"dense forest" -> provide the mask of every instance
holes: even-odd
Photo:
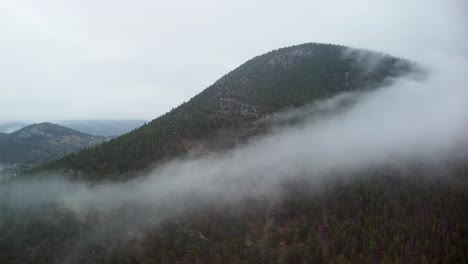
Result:
[[[105,217],[91,211],[84,217],[78,217],[70,211],[54,204],[32,211],[28,208],[1,208],[0,263],[7,263],[337,263],[468,263],[468,205],[466,172],[453,175],[419,176],[417,171],[407,175],[392,169],[368,172],[359,176],[312,184],[299,180],[287,183],[273,197],[258,197],[246,198],[238,203],[225,204],[221,207],[212,201],[201,207],[181,212],[170,219],[141,230],[135,229],[135,225],[128,225],[144,215],[135,208],[118,208]]]
[[[37,200],[46,201],[39,206],[35,198],[28,200],[28,195],[18,196],[14,188],[0,193],[0,263],[284,263],[468,263],[468,169],[465,157],[438,164],[401,163],[349,171],[332,172],[320,178],[307,174],[289,178],[265,193],[254,193],[230,200],[219,194],[218,199],[206,199],[205,189],[192,193],[168,193],[177,199],[177,204],[155,199],[147,203],[120,203],[114,200],[99,210],[91,206],[85,210],[66,205],[69,200],[50,199],[63,182],[35,192],[36,181],[47,179],[46,175],[61,171],[74,184],[85,182],[103,192],[103,201],[107,201],[111,184],[131,188],[135,175],[177,157],[191,158],[210,154],[217,155],[244,143],[253,137],[269,132],[270,127],[261,121],[284,110],[292,109],[348,91],[368,91],[391,83],[393,78],[422,72],[408,61],[369,51],[355,50],[341,46],[311,43],[276,50],[254,58],[223,77],[189,101],[136,130],[106,143],[66,157],[38,168],[23,177],[4,183],[4,187],[19,182],[20,190],[37,195]],[[79,195],[86,196],[91,191],[78,184]],[[20,184],[31,179],[35,181],[26,189]],[[255,187],[262,187],[266,182],[254,181]],[[126,196],[123,190],[118,196]]]
[[[100,144],[110,139],[104,136],[97,136],[84,133],[62,126],[50,123],[39,123],[30,125],[9,134],[4,133],[0,133],[0,163],[13,164],[19,164],[23,166],[35,166],[61,158],[71,153]]]
[[[296,107],[346,91],[373,89],[390,82],[391,78],[417,72],[416,66],[405,60],[374,52],[362,50],[352,50],[343,46],[310,43],[276,50],[254,58],[229,73],[187,102],[138,129],[102,145],[85,150],[44,166],[35,171],[66,171],[70,174],[88,176],[93,180],[105,178],[115,178],[134,173],[150,166],[187,153],[197,141],[215,136],[222,130],[235,130],[241,128],[254,130],[232,136],[237,138],[248,137],[258,132],[250,127],[251,123],[266,115],[289,107]]]

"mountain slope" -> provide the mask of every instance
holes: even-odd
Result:
[[[210,193],[209,183],[199,192],[185,194],[167,187],[165,180],[157,181],[152,188],[135,188],[135,180],[125,184],[117,183],[117,197],[127,197],[128,193],[137,193],[127,202],[109,199],[113,183],[93,184],[84,192],[82,182],[72,181],[79,190],[68,199],[47,199],[43,206],[27,206],[25,196],[16,191],[26,189],[21,186],[0,193],[0,263],[467,263],[468,257],[467,195],[468,181],[467,159],[463,158],[438,171],[426,164],[414,164],[408,168],[393,165],[356,171],[344,171],[320,181],[308,181],[309,174],[303,179],[291,178],[268,195],[260,195],[256,192],[242,200],[229,201],[229,190],[217,199],[204,199],[204,192]],[[195,98],[140,129],[115,140],[48,165],[42,168],[71,168],[89,173],[129,172],[176,155],[190,154],[188,150],[204,139],[211,142],[216,135],[247,128],[247,132],[233,134],[234,140],[257,133],[254,121],[263,116],[293,105],[300,105],[347,90],[371,89],[385,83],[385,76],[396,76],[407,73],[411,68],[407,62],[373,53],[348,53],[345,47],[314,44],[309,44],[279,50],[255,58],[221,79]],[[324,58],[320,66],[310,57],[318,52],[335,63]],[[46,182],[40,194],[48,191],[47,177],[33,179],[33,187],[40,181]],[[150,194],[150,202],[141,204],[131,201]],[[88,200],[90,192],[98,192],[96,200]],[[8,203],[17,196],[23,203]],[[85,207],[77,201],[77,197],[84,197]],[[317,66],[310,77],[307,69]],[[188,185],[176,179],[176,185]],[[257,181],[258,185],[265,185],[265,181]],[[234,191],[242,191],[233,184]],[[158,218],[167,213],[169,218]],[[166,195],[175,199],[165,200]]]
[[[352,50],[343,46],[310,43],[276,50],[254,58],[223,77],[192,99],[160,117],[132,132],[102,145],[81,152],[45,166],[40,170],[60,170],[67,169],[96,177],[127,174],[141,170],[155,163],[185,154],[193,147],[194,142],[214,136],[222,130],[231,130],[242,127],[269,113],[273,113],[286,107],[299,106],[317,99],[322,99],[336,94],[340,92],[361,89],[371,89],[384,84],[389,78],[406,74],[411,71],[411,65],[408,61],[368,51]]]
[[[36,165],[56,159],[60,158],[71,153],[76,152],[84,148],[88,148],[107,141],[107,137],[98,136],[94,136],[76,131],[65,127],[49,123],[41,123],[28,126],[10,134],[0,134],[0,163],[19,163],[25,165]]]

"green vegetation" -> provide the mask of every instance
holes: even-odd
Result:
[[[455,187],[445,181],[430,180],[421,178],[413,179],[403,179],[396,176],[379,176],[374,178],[361,178],[350,183],[339,183],[311,192],[302,182],[288,187],[277,205],[269,200],[249,200],[244,203],[240,212],[233,209],[211,210],[187,216],[186,221],[165,227],[163,232],[151,237],[152,244],[145,245],[144,258],[152,260],[156,263],[230,263],[234,262],[245,263],[422,263],[426,260],[430,263],[466,263],[468,259],[467,245],[468,241],[468,227],[466,222],[458,221],[468,217],[466,209],[466,181],[464,187]],[[197,234],[200,230],[208,240],[201,239]]]
[[[18,164],[26,167],[40,164],[54,160],[65,156],[71,153],[76,152],[84,148],[88,148],[107,141],[107,137],[98,136],[94,136],[76,131],[65,127],[49,123],[41,123],[28,126],[10,134],[0,133],[0,163],[11,164]]]
[[[8,194],[0,194],[0,263],[287,263],[468,263],[468,169],[464,162],[451,164],[450,170],[442,170],[440,175],[427,176],[427,168],[414,168],[403,173],[394,167],[363,171],[358,175],[346,175],[312,183],[300,178],[285,183],[276,192],[264,197],[252,196],[236,202],[204,201],[195,195],[186,197],[189,209],[172,208],[154,201],[154,205],[113,207],[104,213],[91,209],[77,214],[61,205],[59,201],[52,201],[47,206],[29,207],[22,203],[8,204]],[[196,143],[223,136],[228,131],[234,142],[262,132],[253,124],[261,117],[292,106],[299,106],[346,91],[375,88],[386,83],[387,78],[407,74],[414,70],[408,61],[369,52],[347,54],[345,47],[321,44],[305,44],[278,50],[256,57],[225,76],[189,101],[136,130],[102,145],[82,151],[41,167],[35,171],[61,170],[93,180],[127,178],[147,167],[186,154]],[[155,221],[147,208],[175,212],[170,218]]]
[[[221,130],[234,130],[240,127],[249,127],[250,123],[267,114],[275,112],[287,107],[300,106],[318,99],[330,97],[340,92],[375,88],[384,84],[389,78],[404,75],[414,70],[408,61],[368,51],[359,51],[349,52],[347,47],[325,44],[310,43],[276,50],[254,58],[223,77],[189,101],[136,130],[99,146],[85,150],[39,168],[34,172],[57,170],[87,177],[94,180],[106,178],[128,177],[128,175],[169,159],[186,154],[194,142],[213,137]]]
[[[126,219],[131,222],[142,216],[136,208],[119,209],[103,220],[91,212],[84,217],[78,217],[69,211],[52,205],[36,211],[3,208],[0,223],[0,263],[7,263],[304,263],[467,263],[468,259],[468,209],[466,171],[457,177],[432,178],[413,176],[409,178],[389,170],[377,172],[348,181],[327,182],[323,185],[312,186],[300,181],[286,184],[276,198],[270,197],[246,199],[239,204],[229,204],[222,207],[212,204],[185,212],[143,231],[135,232],[132,225],[118,225],[116,219]]]

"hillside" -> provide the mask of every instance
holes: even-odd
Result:
[[[204,139],[215,137],[224,131],[242,130],[242,133],[231,133],[229,142],[223,144],[232,145],[259,132],[249,124],[269,113],[273,113],[285,108],[299,106],[346,91],[372,89],[385,84],[389,78],[407,74],[413,70],[411,65],[408,61],[373,52],[361,50],[351,50],[344,46],[311,43],[275,50],[251,59],[219,80],[192,99],[137,130],[94,148],[85,150],[44,166],[40,171],[65,170],[72,173],[88,175],[94,179],[134,173],[146,168],[151,165],[178,156],[185,155]]]
[[[49,123],[40,123],[31,125],[9,134],[0,134],[0,163],[13,164],[21,164],[26,166],[37,165],[57,159],[82,149],[91,147],[107,141],[107,137],[99,136],[94,136],[76,131],[65,127]]]
[[[38,177],[25,177],[0,184],[0,263],[290,263],[468,263],[467,193],[468,179],[467,154],[442,164],[406,163],[350,170],[332,170],[321,178],[306,174],[295,177],[283,176],[284,181],[270,189],[269,178],[275,169],[281,170],[283,163],[266,165],[274,168],[269,170],[240,170],[254,174],[228,178],[230,169],[264,162],[263,157],[249,156],[232,165],[234,153],[227,159],[215,159],[224,154],[212,155],[198,162],[182,161],[166,175],[162,169],[155,174],[123,182],[112,181],[122,174],[128,177],[134,172],[181,155],[198,156],[229,148],[265,131],[259,120],[270,114],[335,95],[340,92],[374,88],[387,83],[387,78],[408,74],[414,70],[408,61],[366,51],[350,52],[346,47],[320,44],[307,44],[278,50],[256,57],[220,79],[194,98],[139,129],[106,143],[43,166],[40,170],[63,170],[85,175],[85,179],[108,180],[101,182],[55,180],[43,174]],[[213,180],[200,174],[209,174],[213,166],[216,174]],[[292,147],[293,156],[303,152]],[[466,146],[461,146],[461,152],[466,153]],[[24,189],[29,190],[28,195],[21,193]],[[187,177],[177,177],[177,172]]]

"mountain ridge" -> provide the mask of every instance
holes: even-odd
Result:
[[[73,120],[63,120],[51,122],[52,123],[70,128],[77,131],[97,136],[118,136],[129,132],[137,128],[147,122],[146,120],[134,119],[75,119]],[[9,134],[35,123],[31,123],[16,121],[18,122],[0,122],[0,133]],[[37,123],[43,123],[42,121]]]
[[[51,195],[45,204],[31,211],[9,205],[8,201],[22,189],[21,181],[11,181],[12,186],[19,182],[19,187],[3,193],[7,199],[0,199],[0,207],[5,208],[0,223],[0,260],[6,263],[294,263],[466,263],[467,227],[463,220],[467,218],[466,197],[468,169],[465,156],[439,171],[426,164],[392,164],[353,170],[333,170],[321,179],[311,171],[297,177],[284,177],[285,181],[270,189],[267,178],[276,178],[271,171],[249,169],[224,187],[217,187],[217,182],[230,177],[223,171],[245,166],[243,162],[226,162],[215,174],[214,181],[204,181],[204,172],[210,173],[212,163],[198,168],[189,161],[174,164],[185,176],[177,178],[178,170],[160,178],[158,173],[125,182],[119,182],[113,171],[126,173],[140,169],[154,161],[161,163],[174,157],[188,155],[205,155],[217,147],[209,146],[221,138],[221,151],[237,143],[268,131],[262,122],[282,115],[282,110],[317,102],[350,92],[373,89],[391,83],[388,79],[413,73],[406,61],[377,54],[354,54],[341,46],[305,45],[304,50],[292,48],[257,57],[224,77],[192,99],[141,128],[108,143],[69,156],[41,169],[72,167],[78,175],[82,172],[91,172],[89,176],[64,181],[59,175],[59,184],[47,177],[28,178],[23,182],[45,182],[41,190],[59,187],[65,182],[65,194]],[[247,169],[250,162],[266,163],[261,155],[242,157]],[[283,159],[266,162],[285,176],[290,172],[281,170]],[[325,53],[322,64],[309,59],[321,52]],[[295,144],[286,155],[302,154]],[[198,146],[202,151],[191,153]],[[86,180],[107,180],[99,183]],[[302,153],[308,160],[315,158]],[[279,151],[283,151],[282,146],[274,146]],[[241,193],[251,188],[245,197]],[[269,191],[264,193],[261,189],[266,187]]]
[[[39,168],[34,171],[66,171],[72,174],[87,175],[91,178],[107,178],[134,174],[150,166],[187,153],[196,141],[215,136],[222,129],[230,130],[242,127],[248,127],[250,123],[265,115],[293,106],[297,107],[316,100],[328,98],[341,92],[371,89],[387,84],[390,79],[414,72],[414,65],[408,61],[375,52],[351,49],[344,46],[327,44],[307,43],[299,45],[278,49],[253,58],[222,77],[207,88],[189,100],[138,129],[94,148],[85,150]],[[369,59],[373,59],[371,71],[369,67]]]
[[[108,137],[98,136],[94,136],[51,123],[47,122],[43,122],[27,126],[19,130],[9,134],[4,133],[0,135],[0,162],[10,164],[14,164],[18,163],[27,166],[32,166],[47,162],[64,156],[76,151],[99,144],[108,140]]]

